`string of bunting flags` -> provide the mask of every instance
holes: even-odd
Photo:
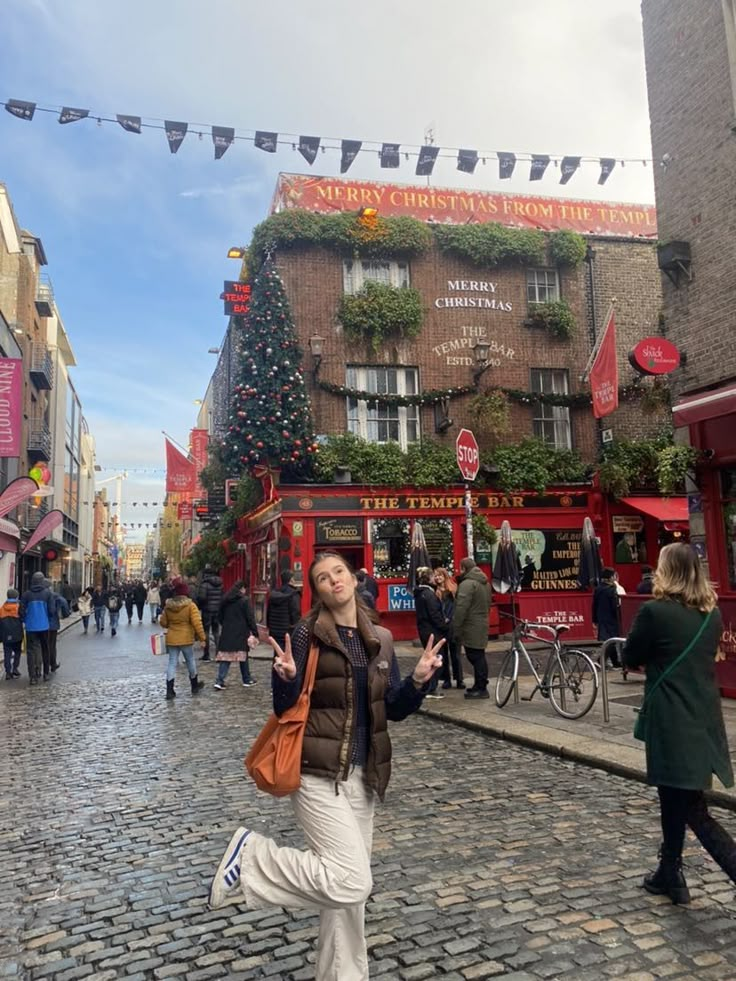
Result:
[[[382,169],[398,169],[403,161],[416,159],[415,175],[430,177],[438,159],[454,159],[459,172],[473,174],[479,163],[497,162],[499,180],[509,180],[513,175],[519,162],[529,163],[529,181],[541,181],[551,164],[560,171],[559,184],[567,184],[583,164],[593,163],[599,167],[598,185],[604,185],[617,165],[636,164],[646,166],[652,163],[648,157],[624,158],[618,156],[554,155],[521,151],[481,150],[463,148],[439,147],[430,142],[420,145],[415,144],[301,135],[267,130],[250,130],[236,131],[235,127],[150,118],[137,115],[101,113],[91,109],[41,105],[34,102],[8,98],[3,104],[6,111],[20,120],[32,121],[37,112],[56,115],[61,125],[91,120],[100,126],[104,123],[117,124],[128,133],[140,135],[144,129],[163,130],[171,153],[175,155],[188,135],[196,136],[200,140],[211,136],[215,160],[220,160],[236,140],[252,143],[256,149],[270,154],[287,147],[299,153],[309,165],[313,165],[319,153],[340,152],[340,174],[346,174],[359,154],[376,156]]]

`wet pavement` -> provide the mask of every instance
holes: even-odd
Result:
[[[268,661],[253,663],[259,686],[244,690],[235,671],[225,692],[213,690],[214,663],[200,665],[207,687],[192,699],[183,666],[179,671],[177,700],[165,703],[164,659],[150,654],[150,625],[121,625],[118,637],[83,635],[76,624],[60,637],[60,671],[46,684],[30,689],[25,679],[0,684],[0,729],[7,755],[0,773],[0,978],[56,979],[267,978],[302,981],[312,979],[317,918],[310,913],[234,908],[208,912],[204,901],[209,878],[233,828],[242,822],[289,844],[302,844],[287,803],[259,795],[244,775],[242,757],[268,714]],[[736,905],[733,886],[690,839],[685,863],[694,903],[686,910],[645,894],[638,883],[654,859],[659,839],[653,791],[642,784],[421,714],[393,728],[395,772],[385,805],[377,810],[374,858],[374,891],[366,911],[372,978],[534,981],[538,979],[736,979]],[[736,816],[723,813],[724,824],[736,829]],[[456,698],[434,703],[447,710]]]

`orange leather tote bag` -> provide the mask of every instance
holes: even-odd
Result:
[[[311,695],[315,680],[319,649],[314,642],[309,652],[302,689],[297,702],[279,717],[272,713],[244,760],[246,768],[259,790],[278,797],[291,795],[299,789],[301,776],[301,762],[303,739],[309,712]]]

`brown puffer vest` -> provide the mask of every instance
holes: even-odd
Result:
[[[302,772],[336,781],[347,779],[351,763],[350,759],[354,724],[354,674],[349,656],[341,642],[333,618],[325,609],[319,615],[312,629],[313,638],[319,643],[320,652],[302,750]],[[369,751],[365,771],[365,782],[383,799],[391,772],[391,745],[388,733],[384,699],[389,680],[393,655],[393,640],[389,631],[373,623],[359,610],[358,626],[368,657],[368,672],[370,731]]]

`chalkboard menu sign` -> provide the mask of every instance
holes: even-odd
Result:
[[[425,540],[428,554],[433,564],[452,569],[452,523],[450,519],[435,518],[423,519],[419,523],[424,533]]]

